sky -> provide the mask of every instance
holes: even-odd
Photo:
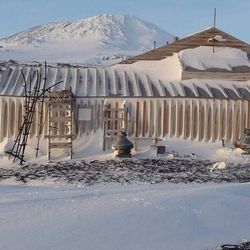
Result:
[[[144,20],[155,24],[170,33],[181,38],[209,27],[213,26],[213,17],[214,7],[217,11],[216,27],[246,42],[250,43],[250,31],[249,27],[250,21],[250,0],[0,0],[0,39],[24,30],[30,27],[50,22],[77,20],[101,14],[127,14],[139,17]]]

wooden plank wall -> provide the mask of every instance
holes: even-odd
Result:
[[[250,72],[248,73],[230,72],[216,72],[198,71],[182,71],[182,74],[181,79],[184,80],[197,78],[198,79],[219,79],[241,81],[245,81],[250,80]]]

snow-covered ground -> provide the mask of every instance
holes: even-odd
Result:
[[[189,157],[204,160],[210,160],[214,162],[218,162],[219,164],[236,163],[247,163],[250,159],[250,155],[246,155],[243,150],[235,148],[229,141],[226,144],[224,148],[221,142],[200,142],[196,140],[192,141],[175,138],[165,138],[157,144],[166,146],[167,154],[158,157],[168,159],[174,157],[185,158]],[[84,160],[88,161],[95,160],[107,160],[115,158],[116,152],[102,152],[102,145],[103,141],[102,136],[102,130],[99,130],[95,133],[91,133],[87,136],[83,137],[80,139],[75,139],[73,145],[73,160]],[[40,153],[38,158],[35,158],[35,150],[34,146],[37,142],[35,137],[33,140],[29,140],[25,153],[25,159],[29,162],[37,164],[47,162],[47,143],[45,141],[40,144]],[[133,158],[156,158],[156,150],[151,148],[152,141],[142,140],[139,144],[137,152],[134,148],[132,154]],[[12,159],[9,159],[3,152],[11,149],[14,141],[10,139],[9,140],[5,139],[0,145],[0,168],[11,168],[17,165],[12,163]],[[69,159],[64,153],[58,152],[55,156],[54,160],[59,160],[61,161]],[[133,138],[129,138],[133,142],[134,144]]]
[[[153,184],[134,184],[124,185],[111,183],[84,187],[80,184],[68,185],[62,183],[56,184],[48,179],[44,181],[28,182],[28,184],[20,185],[9,179],[0,183],[0,249],[11,250],[31,250],[35,249],[72,250],[84,249],[93,250],[128,250],[166,250],[198,250],[213,249],[217,246],[226,243],[237,243],[250,239],[250,221],[249,217],[250,201],[250,183],[238,184],[210,184],[173,184],[169,183]],[[169,157],[177,152],[179,157],[194,157],[200,159],[208,159],[219,162],[214,168],[225,168],[228,162],[249,162],[249,156],[241,154],[239,150],[232,149],[230,144],[224,149],[220,143],[204,143],[193,141],[186,141],[175,139],[168,139],[159,143],[165,143],[169,154],[160,158]],[[114,158],[114,153],[102,153],[101,148],[101,138],[98,134],[88,137],[88,143],[76,142],[74,158],[87,160],[96,159],[102,160]],[[137,158],[156,157],[155,152],[147,146],[132,154]],[[46,155],[32,161],[31,146],[28,146],[28,159],[32,162],[41,163],[46,162]],[[8,159],[1,152],[1,167],[14,167]],[[9,143],[5,140],[5,145]]]
[[[0,249],[13,250],[53,249],[68,250],[88,249],[93,250],[128,250],[162,250],[198,250],[213,249],[219,245],[227,243],[237,243],[250,240],[250,221],[249,217],[250,201],[250,183],[220,184],[211,183],[193,184],[174,184],[170,183],[152,184],[134,184],[124,185],[111,183],[94,185],[89,187],[83,187],[81,183],[68,185],[61,182],[56,184],[48,179],[21,185],[10,179],[0,183]],[[181,157],[191,156],[199,159],[221,160],[214,168],[225,168],[227,162],[249,162],[249,156],[243,155],[237,150],[230,149],[230,145],[225,149],[218,143],[201,143],[172,139],[168,139],[166,143],[170,158],[172,150]],[[113,153],[102,153],[93,136],[88,144],[78,149],[76,156],[86,160],[95,159],[110,159],[114,157]],[[146,149],[133,153],[136,158],[155,157],[154,152]],[[13,167],[6,157],[1,157],[1,167]],[[47,158],[43,156],[31,162],[43,163]]]
[[[198,250],[211,249],[224,243],[237,243],[250,239],[250,220],[248,215],[250,207],[250,183],[240,184],[204,184],[173,184],[169,183],[153,184],[134,184],[124,185],[111,183],[94,185],[89,187],[83,187],[82,183],[67,185],[62,182],[56,184],[48,179],[42,181],[37,180],[21,186],[11,179],[7,179],[0,183],[0,249],[11,250],[67,249],[117,250],[138,250],[142,249],[155,250],[167,249],[172,250]],[[249,156],[241,154],[239,150],[232,149],[229,143],[225,149],[220,143],[204,143],[192,141],[169,139],[159,142],[165,144],[169,154],[160,158],[169,158],[178,153],[178,157],[193,157],[199,159],[208,159],[219,162],[213,168],[225,168],[228,162],[244,163],[249,162]],[[79,159],[92,160],[97,159],[102,160],[114,158],[114,153],[102,153],[101,148],[101,138],[98,134],[89,136],[87,144],[76,140],[74,158]],[[133,151],[133,157],[138,158],[156,158],[154,150],[149,150],[149,146],[144,147],[140,146],[140,151]],[[28,145],[28,156],[29,161],[42,164],[47,161],[45,155],[32,160],[32,146]],[[16,168],[1,151],[1,167]],[[5,150],[10,141],[4,141],[1,150]]]
[[[70,186],[52,186],[0,185],[0,249],[10,250],[49,249],[72,250],[76,249],[101,250],[157,250],[198,250],[211,249],[223,243],[235,243],[250,239],[250,221],[249,217],[250,203],[250,183],[245,184],[204,184],[186,185],[182,184],[136,185],[101,185],[84,188]]]

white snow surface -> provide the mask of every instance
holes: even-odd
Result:
[[[227,243],[235,243],[250,239],[250,220],[248,215],[250,207],[250,183],[240,184],[153,184],[135,184],[125,185],[115,184],[97,185],[89,187],[84,187],[80,185],[56,184],[49,181],[43,182],[36,181],[32,183],[20,185],[14,180],[7,180],[0,183],[0,249],[11,250],[31,250],[35,249],[72,250],[84,249],[93,250],[128,250],[166,250],[195,250],[212,249],[219,245]],[[177,152],[180,158],[190,156],[204,159],[204,158],[218,161],[212,168],[226,168],[226,161],[249,161],[249,157],[244,159],[240,151],[222,147],[221,143],[203,143],[195,141],[186,141],[175,139],[168,139],[159,143],[166,145],[168,152]],[[87,160],[94,159],[109,159],[114,158],[114,153],[102,153],[100,130],[98,133],[89,135],[85,142],[77,139],[74,145],[75,150],[74,158]],[[30,142],[27,148],[27,157],[32,162],[41,163],[46,161],[46,145],[41,145],[42,155],[34,161],[34,142]],[[156,157],[148,147],[141,147],[139,152],[132,151],[135,158]],[[0,153],[0,167],[16,167],[5,157]],[[6,149],[12,142],[5,140],[5,147],[2,143],[0,150]]]
[[[112,66],[113,69],[124,71],[124,70],[128,72],[134,72],[141,75],[147,75],[151,78],[169,80],[169,81],[174,80],[181,80],[181,76],[182,68],[178,55],[178,53],[174,53],[173,56],[166,57],[165,59],[159,60],[153,60],[149,61],[145,60],[140,61],[130,64],[117,64]]]
[[[151,23],[142,20],[136,17],[127,15],[113,15],[105,14],[75,21],[69,22],[50,23],[34,27],[11,36],[0,40],[0,46],[4,47],[0,49],[0,60],[6,60],[11,59],[21,61],[42,61],[46,60],[50,62],[66,62],[96,64],[94,63],[110,64],[145,51],[153,49],[153,42],[156,41],[158,47],[173,41],[173,36],[155,25]]]
[[[179,52],[179,57],[184,67],[188,66],[197,69],[201,70],[205,70],[211,68],[225,69],[231,71],[233,67],[241,66],[245,66],[250,67],[250,63],[248,58],[247,53],[239,49],[226,47],[214,47],[214,53],[212,46],[201,46],[196,48],[183,50]]]
[[[221,142],[203,142],[179,139],[177,138],[165,138],[158,144],[166,146],[166,155],[157,157],[156,151],[149,147],[153,142],[150,140],[139,141],[138,150],[132,149],[132,158],[155,158],[168,159],[173,157],[184,158],[195,158],[203,160],[210,160],[215,162],[215,168],[222,168],[222,166],[226,167],[228,163],[244,164],[249,162],[250,158],[250,155],[243,154],[243,150],[236,148],[229,142],[227,142],[224,148]],[[95,160],[105,160],[114,159],[117,152],[102,152],[102,130],[99,130],[95,133],[91,133],[87,136],[74,140],[73,147],[73,160],[84,160],[88,161]],[[47,161],[47,141],[41,142],[39,150],[39,157],[35,158],[35,146],[37,142],[35,137],[34,139],[28,141],[25,153],[25,160],[31,163],[41,164]],[[5,139],[0,145],[0,168],[12,168],[18,167],[18,162],[12,163],[12,159],[5,155],[4,151],[12,149],[13,139]],[[59,151],[55,152],[54,151],[52,160],[56,161],[60,160],[61,161],[69,160],[64,151]],[[133,137],[129,139],[134,143]]]
[[[249,240],[250,230],[249,212],[250,208],[250,183],[244,184],[185,184],[125,185],[111,184],[88,187],[58,186],[42,186],[14,185],[0,184],[0,191],[0,249],[11,250],[42,250],[46,249],[75,250],[79,249],[98,250],[164,250],[192,250],[213,249],[220,244],[233,243]]]

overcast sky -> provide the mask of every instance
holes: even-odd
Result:
[[[217,7],[217,27],[246,42],[250,43],[250,0],[0,0],[0,38],[13,34],[33,26],[53,21],[72,20],[76,20],[101,14],[128,14],[133,15],[157,25],[161,28],[174,35],[181,37],[197,32],[213,25],[213,10]]]

